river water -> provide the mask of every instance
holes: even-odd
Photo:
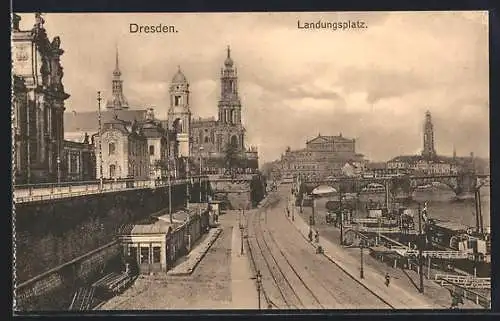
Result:
[[[472,197],[468,199],[459,201],[455,200],[455,192],[445,189],[435,189],[427,191],[418,191],[413,194],[413,200],[403,205],[414,208],[418,206],[416,202],[421,203],[427,202],[428,216],[439,220],[448,221],[475,228],[476,224],[476,214],[474,198]],[[354,216],[359,217],[366,217],[367,214],[365,209],[368,201],[377,202],[383,204],[385,201],[385,194],[379,194],[361,195],[357,202]],[[490,224],[490,187],[482,187],[480,192],[481,196],[481,208],[483,220],[483,225],[486,231]],[[328,198],[323,198],[316,201],[316,205],[320,211],[325,208]]]

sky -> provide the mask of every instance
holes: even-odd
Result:
[[[488,14],[484,12],[267,13],[181,14],[95,14],[44,14],[45,27],[50,38],[60,35],[65,89],[71,96],[66,102],[66,112],[92,111],[97,109],[96,92],[100,90],[109,97],[116,49],[118,47],[125,95],[131,105],[141,109],[153,107],[157,118],[165,118],[168,108],[168,86],[179,65],[190,82],[191,94],[191,111],[195,117],[217,116],[217,102],[220,91],[219,78],[228,44],[239,75],[239,91],[242,103],[242,118],[247,130],[246,144],[258,146],[261,163],[277,159],[289,145],[293,149],[304,148],[306,141],[318,135],[341,135],[358,139],[356,149],[372,161],[384,161],[398,155],[419,153],[422,148],[422,131],[425,110],[432,112],[435,131],[435,146],[438,154],[451,155],[454,145],[458,155],[467,155],[471,152],[480,157],[489,157],[489,99]],[[302,26],[306,22],[331,22],[364,21],[366,28],[342,30],[322,29],[298,29],[298,20]],[[178,32],[160,34],[130,33],[130,23],[149,25],[174,25]],[[21,14],[21,29],[32,28],[34,21],[34,14]]]

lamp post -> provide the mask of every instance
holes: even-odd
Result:
[[[423,264],[422,255],[423,257],[422,248],[422,229],[421,214],[422,216],[420,202],[418,205],[418,214],[419,232],[417,240],[418,244],[419,252],[419,272],[420,286],[419,291],[420,293],[424,293],[423,274]]]
[[[365,245],[364,242],[365,242],[364,239],[361,239],[360,244],[360,278],[363,279],[364,279],[364,274],[363,253],[363,249]]]
[[[342,199],[342,195],[343,194],[339,193],[339,201],[340,219],[340,245],[343,245],[343,220],[344,222],[343,214]]]
[[[202,145],[199,149],[200,153],[200,171],[199,169],[200,175],[200,193],[199,191],[200,204],[202,201],[202,182],[201,178],[202,172],[202,153],[204,149]]]
[[[99,184],[99,190],[102,191],[103,189],[103,174],[102,153],[102,134],[101,113],[101,102],[102,100],[100,91],[97,92],[98,110],[98,122],[99,130],[98,134],[99,138]]]
[[[60,166],[61,160],[59,155],[58,155],[56,160],[57,164],[57,183],[60,184],[61,182],[61,173]]]
[[[173,224],[172,204],[172,190],[170,164],[170,154],[167,161],[168,175],[168,196],[169,212],[169,216],[170,224]]]
[[[261,278],[262,278],[260,270],[257,271],[256,280],[257,285],[258,303],[258,308],[260,311],[261,307],[261,290],[262,282]]]

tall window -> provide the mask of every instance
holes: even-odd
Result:
[[[153,259],[152,257],[153,262],[151,263],[160,263],[161,261],[161,247],[157,246],[154,246],[153,249],[153,254],[152,252]]]
[[[116,166],[113,164],[109,166],[109,175],[112,179],[113,178],[116,176]]]
[[[149,153],[150,155],[154,155],[155,154],[154,145],[150,145],[149,148]]]
[[[150,262],[149,259],[149,247],[142,247],[141,245],[140,252],[140,263],[143,264],[148,264]]]
[[[116,146],[115,148],[115,143],[109,143],[108,149],[109,153],[109,155],[113,155],[115,154]]]
[[[175,106],[179,106],[181,103],[181,96],[175,96],[174,99],[174,104]]]

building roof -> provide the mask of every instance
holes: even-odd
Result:
[[[180,67],[179,65],[176,73],[173,77],[171,82],[177,84],[184,84],[188,83],[186,76],[185,76]]]
[[[64,131],[72,133],[82,132],[86,132],[90,134],[98,132],[99,125],[98,122],[98,111],[90,111],[80,112],[72,111],[64,113]],[[132,122],[133,120],[142,121],[145,117],[147,110],[135,109],[124,109],[120,110],[102,110],[101,115],[101,123],[103,124],[114,119],[116,114],[121,120]]]
[[[169,229],[171,228],[171,224],[165,221],[157,219],[155,222],[142,224],[138,223],[139,224],[127,224],[121,227],[119,231],[119,235],[134,235],[157,234],[168,234]]]
[[[343,137],[341,133],[337,136],[324,136],[320,134],[318,134],[318,136],[310,140],[306,141],[306,144],[313,143],[331,142],[335,143],[342,142],[350,142],[354,140]]]

